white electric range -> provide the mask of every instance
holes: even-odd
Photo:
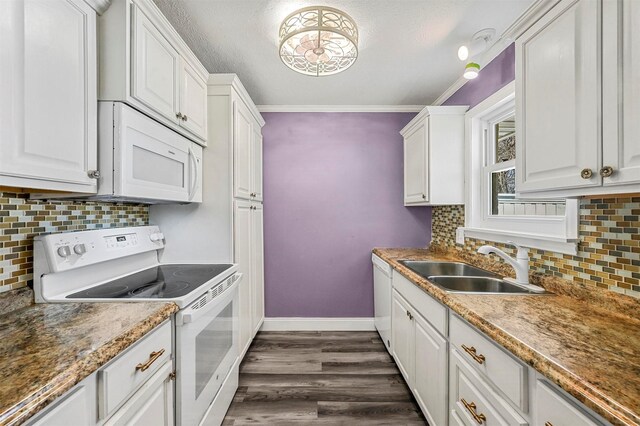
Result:
[[[165,247],[164,236],[156,225],[50,234],[36,237],[34,243],[34,290],[37,303],[173,301],[180,309],[175,318],[176,358],[176,417],[178,425],[220,424],[237,388],[238,380],[238,288],[242,277],[236,264],[160,264],[159,253]]]

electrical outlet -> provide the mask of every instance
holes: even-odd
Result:
[[[464,229],[462,228],[457,228],[456,231],[456,244],[460,245],[464,245],[465,241],[464,236]]]

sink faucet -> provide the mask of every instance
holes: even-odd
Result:
[[[512,245],[517,248],[517,253],[515,259],[511,257],[503,251],[493,246],[487,245],[482,246],[478,249],[478,253],[487,255],[492,253],[498,256],[511,266],[513,267],[516,273],[516,280],[508,277],[503,279],[505,280],[524,287],[535,292],[544,292],[545,290],[541,287],[529,283],[529,250],[513,242],[509,241],[508,244]]]

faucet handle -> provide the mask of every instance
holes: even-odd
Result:
[[[516,258],[519,259],[529,259],[529,249],[516,243],[512,241],[508,241],[507,244],[514,246],[517,250]]]

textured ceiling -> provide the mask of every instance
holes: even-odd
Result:
[[[256,104],[279,105],[424,105],[434,101],[460,76],[464,65],[456,58],[457,47],[482,28],[494,27],[499,35],[526,10],[533,0],[325,0],[321,1],[265,0],[154,0],[158,6],[209,71],[213,73],[237,73]],[[289,69],[280,60],[278,54],[278,28],[283,18],[298,8],[317,4],[338,7],[353,17],[360,30],[359,57],[352,67],[341,74],[325,77],[304,76]]]

